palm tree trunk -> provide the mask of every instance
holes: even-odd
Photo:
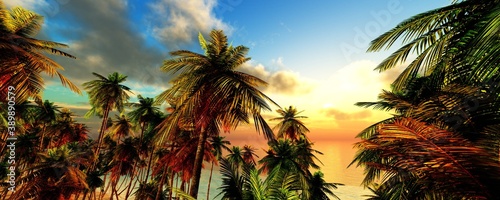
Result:
[[[45,135],[46,128],[46,124],[44,122],[42,129],[42,134],[40,139],[40,143],[39,147],[40,151],[44,152],[43,151],[43,142]]]
[[[165,165],[162,173],[162,176],[159,183],[158,188],[158,189],[155,200],[160,200],[160,196],[162,195],[163,190],[163,186],[165,182],[166,175],[167,169],[167,165]]]
[[[153,145],[153,147],[151,151],[149,160],[147,168],[146,176],[145,181],[145,183],[147,183],[151,167],[153,158],[154,157],[153,153],[154,155],[154,152],[156,145]]]
[[[132,184],[132,183],[134,179],[134,173],[133,171],[130,177],[130,180],[127,190],[125,197],[125,199],[129,199],[127,198],[129,197]],[[134,172],[137,165],[138,161],[136,162],[134,162],[133,170]]]
[[[209,179],[207,193],[207,200],[209,200],[210,188],[212,176],[213,170],[214,162],[212,162],[211,167],[211,169]]]
[[[101,147],[102,142],[103,134],[107,127],[107,119],[110,111],[109,108],[109,103],[108,105],[104,111],[103,116],[103,120],[101,126],[101,127],[98,138],[98,144],[97,148],[95,152],[95,157],[97,158],[98,154],[99,156],[99,151]]]
[[[191,183],[190,191],[189,195],[197,199],[198,191],[199,187],[199,183],[201,175],[201,171],[204,153],[205,149],[205,145],[207,138],[208,132],[203,128],[202,127],[200,134],[194,164],[193,171],[193,175]]]

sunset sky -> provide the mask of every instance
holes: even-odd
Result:
[[[136,101],[135,95],[140,94],[147,97],[153,97],[168,88],[169,75],[159,71],[163,60],[167,59],[169,51],[183,49],[200,52],[197,36],[199,32],[205,34],[214,28],[224,30],[234,45],[243,45],[250,48],[249,56],[253,59],[240,69],[268,81],[269,85],[264,92],[283,107],[296,106],[300,110],[306,110],[301,114],[310,117],[304,121],[311,130],[310,139],[352,139],[361,130],[370,124],[389,116],[385,113],[354,107],[354,103],[360,101],[374,101],[381,89],[387,88],[401,69],[396,69],[380,74],[373,70],[377,64],[390,54],[395,48],[376,53],[365,53],[370,41],[403,20],[418,13],[450,4],[449,0],[418,1],[414,0],[399,0],[317,1],[251,0],[59,0],[6,0],[5,4],[9,7],[20,5],[45,16],[45,23],[39,38],[68,44],[69,48],[64,50],[74,55],[78,59],[55,58],[66,70],[62,73],[78,85],[93,79],[92,71],[106,76],[115,71],[130,76],[124,84],[133,89],[132,102]],[[55,79],[48,79],[44,97],[79,114],[89,108],[87,95],[80,96],[65,88]],[[96,123],[79,117],[78,121],[95,127]],[[252,127],[241,127],[236,132],[254,131]],[[264,114],[269,118],[278,116],[275,112],[269,112]]]

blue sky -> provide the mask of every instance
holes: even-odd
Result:
[[[282,106],[295,105],[310,118],[306,121],[318,138],[351,138],[364,127],[387,116],[387,114],[353,107],[354,102],[375,100],[381,89],[387,88],[401,68],[380,74],[373,71],[374,67],[394,50],[375,53],[365,53],[370,41],[412,15],[447,5],[449,0],[418,1],[412,0],[307,1],[261,0],[143,0],[7,0],[5,4],[9,7],[20,5],[45,16],[45,25],[38,37],[68,44],[69,48],[64,50],[74,55],[79,59],[54,58],[65,67],[64,74],[78,85],[93,79],[92,71],[104,75],[117,71],[130,77],[125,84],[132,88],[135,94],[151,97],[168,88],[169,75],[159,72],[159,67],[170,51],[180,49],[200,51],[196,37],[199,32],[205,34],[214,28],[225,30],[234,45],[244,45],[250,48],[249,56],[253,58],[241,70],[260,77],[271,84],[263,91]],[[84,110],[88,108],[86,96],[79,96],[60,86],[56,79],[50,79],[43,97],[73,110]]]

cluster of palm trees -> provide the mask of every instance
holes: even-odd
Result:
[[[267,85],[263,80],[236,70],[249,59],[246,55],[248,47],[230,45],[224,33],[218,30],[213,30],[208,41],[200,34],[199,39],[203,54],[182,50],[171,52],[172,58],[165,60],[161,69],[176,76],[171,83],[172,87],[154,98],[137,95],[138,103],[129,102],[132,91],[125,84],[127,76],[116,72],[105,76],[93,72],[96,79],[86,82],[82,86],[88,95],[91,108],[84,117],[98,116],[102,121],[95,140],[89,137],[90,131],[86,125],[76,121],[71,111],[41,98],[44,88],[43,73],[60,78],[62,84],[80,94],[79,89],[59,72],[63,68],[43,53],[50,53],[71,58],[75,57],[58,49],[67,45],[34,38],[42,26],[43,17],[20,7],[8,11],[0,0],[0,78],[1,118],[0,159],[2,184],[7,184],[7,170],[10,165],[7,161],[8,114],[7,90],[10,85],[16,88],[15,110],[16,146],[16,188],[15,193],[2,186],[0,199],[158,199],[197,199],[201,170],[205,161],[211,164],[209,185],[206,198],[210,199],[210,185],[214,166],[220,163],[224,184],[219,195],[224,199],[262,199],[275,198],[306,199],[328,199],[337,184],[326,183],[321,172],[311,173],[310,168],[318,170],[316,153],[306,135],[308,130],[300,120],[299,112],[293,107],[277,110],[281,116],[275,129],[271,129],[260,112],[272,110],[269,104],[278,105],[257,88]],[[239,124],[255,123],[256,131],[262,133],[269,142],[269,149],[266,156],[257,162],[255,149],[250,146],[228,148],[229,143],[219,134],[234,130]],[[229,183],[232,173],[239,177],[236,184]],[[164,112],[159,107],[165,102],[169,106]],[[231,196],[235,192],[239,192],[241,196]],[[265,181],[260,179],[266,173]]]
[[[308,199],[321,200],[333,198],[339,198],[331,191],[337,188],[338,183],[326,183],[320,170],[312,174],[310,168],[318,170],[321,168],[314,162],[320,160],[313,154],[323,154],[313,149],[312,144],[306,136],[308,129],[299,119],[305,116],[298,116],[299,112],[294,107],[290,106],[289,108],[277,110],[282,116],[271,120],[281,120],[274,129],[277,130],[277,139],[269,142],[269,149],[264,157],[257,162],[254,160],[253,151],[250,147],[246,146],[242,150],[234,147],[226,157],[220,160],[221,164],[221,173],[223,182],[219,196],[223,199],[256,199],[260,200],[271,199]],[[263,181],[261,177],[266,177]]]
[[[403,46],[378,65],[377,70],[383,71],[405,62],[409,63],[393,84],[392,90],[380,93],[378,102],[358,102],[359,106],[391,111],[394,115],[363,130],[358,136],[362,141],[356,144],[358,151],[353,162],[365,169],[364,183],[375,193],[369,199],[499,199],[500,167],[499,151],[500,147],[500,94],[498,70],[500,66],[500,0],[464,0],[454,2],[450,5],[416,15],[402,22],[394,28],[372,41],[369,51],[376,51],[390,47],[395,41],[403,41]],[[406,60],[411,51],[416,53],[416,59]]]

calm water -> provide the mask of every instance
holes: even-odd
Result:
[[[334,192],[337,196],[343,200],[351,200],[366,199],[363,195],[370,194],[370,191],[365,189],[360,185],[363,178],[363,170],[354,166],[347,168],[352,160],[356,150],[352,148],[354,141],[314,141],[314,149],[318,150],[324,153],[324,155],[318,155],[318,157],[322,162],[321,170],[325,176],[325,180],[329,182],[340,183],[346,184],[344,186],[340,186]],[[214,167],[214,171],[211,186],[210,199],[221,199],[214,197],[220,193],[217,189],[221,184],[221,180],[218,167]],[[208,181],[210,170],[208,165],[205,166],[209,169],[205,169],[202,173],[202,179],[201,181],[198,199],[206,199],[206,194]],[[258,154],[261,158],[264,154],[262,148],[268,148],[260,144],[255,144],[251,144],[258,149]],[[232,142],[233,145],[238,145],[242,146],[249,143],[237,142]]]

